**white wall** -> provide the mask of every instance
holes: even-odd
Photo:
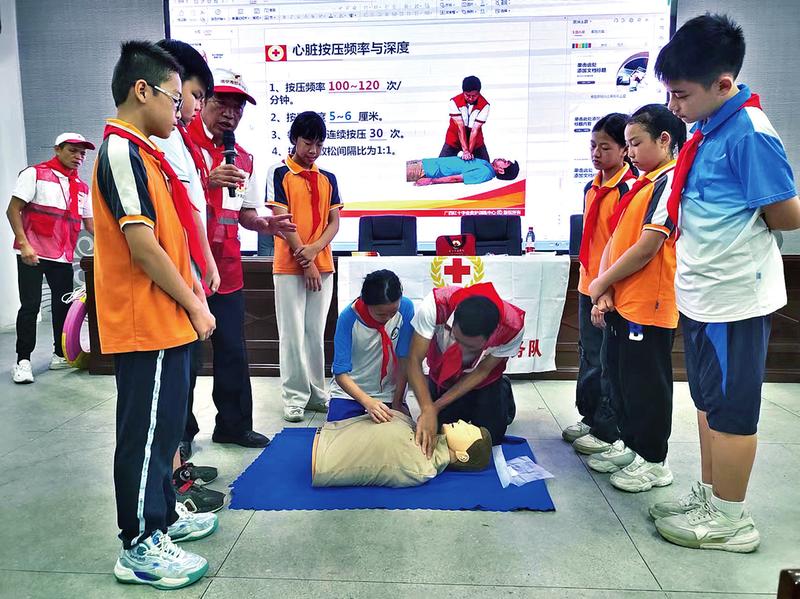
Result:
[[[0,0],[0,19],[2,23],[0,34],[0,79],[3,83],[4,91],[0,96],[0,205],[3,213],[0,219],[0,329],[13,326],[19,306],[17,288],[16,259],[12,249],[13,235],[5,217],[5,211],[19,171],[26,167],[26,143],[22,104],[15,0]]]

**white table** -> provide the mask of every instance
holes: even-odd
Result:
[[[506,372],[514,374],[555,370],[555,357],[556,341],[565,302],[570,263],[569,257],[543,253],[520,256],[444,257],[420,256],[394,257],[342,257],[338,259],[338,308],[340,312],[359,295],[364,277],[370,272],[381,269],[389,269],[396,273],[402,282],[404,293],[417,306],[433,288],[451,284],[468,285],[480,282],[492,282],[501,298],[525,310],[525,338],[517,357],[509,359]]]

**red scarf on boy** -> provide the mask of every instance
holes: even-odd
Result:
[[[166,176],[170,186],[172,199],[179,219],[186,236],[191,258],[201,273],[201,281],[205,279],[206,266],[193,215],[193,207],[187,191],[183,183],[178,177],[173,168],[163,154],[138,136],[109,122],[104,129],[104,139],[113,134],[128,140],[155,159]]]
[[[208,188],[208,182],[209,170],[206,162],[201,152],[197,147],[191,137],[185,125],[179,122],[177,128],[181,136],[183,141],[191,156],[196,169],[200,176],[203,189],[207,194]],[[199,114],[195,120],[200,118]]]
[[[697,154],[699,147],[704,136],[699,125],[690,139],[682,148],[677,159],[671,192],[667,202],[667,212],[675,227],[676,239],[679,234],[678,226],[679,210],[682,194],[687,178]],[[756,107],[761,109],[759,94],[753,93],[737,110],[747,107]]]

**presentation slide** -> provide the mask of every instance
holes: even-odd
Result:
[[[629,112],[646,103],[666,101],[665,91],[652,73],[653,60],[670,35],[670,2],[666,0],[516,0],[398,1],[168,0],[169,36],[191,43],[205,54],[211,66],[229,68],[239,73],[259,104],[248,105],[235,136],[255,156],[256,184],[263,186],[268,165],[283,160],[292,148],[287,133],[296,114],[310,109],[323,116],[329,132],[318,166],[337,174],[344,206],[342,224],[333,249],[356,249],[360,215],[404,214],[417,216],[419,248],[430,249],[437,235],[459,233],[459,216],[470,214],[520,215],[524,231],[533,226],[539,249],[567,249],[570,214],[582,212],[582,188],[594,174],[589,156],[589,138],[594,122],[608,112]],[[462,82],[467,77],[477,77],[482,85],[478,99],[464,98]],[[476,135],[471,161],[461,156],[461,138]],[[519,164],[519,174],[511,180],[504,174],[506,161]],[[454,114],[467,125],[461,137],[452,118]],[[244,249],[255,249],[255,240],[247,237]]]

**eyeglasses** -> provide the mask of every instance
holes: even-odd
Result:
[[[221,101],[217,96],[212,96],[206,100],[206,103],[210,105],[215,106],[221,111],[227,110],[237,114],[243,113],[245,102],[244,100],[238,101]]]
[[[183,103],[183,98],[181,94],[174,94],[160,87],[160,86],[148,83],[153,89],[169,97],[173,101],[175,108],[176,112],[181,110]]]

